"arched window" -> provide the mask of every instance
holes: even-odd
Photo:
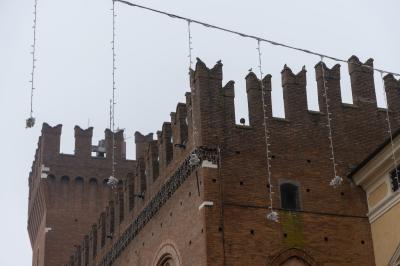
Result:
[[[62,176],[61,179],[62,182],[68,182],[69,181],[69,177],[67,176]]]
[[[82,184],[84,181],[83,177],[79,176],[78,175],[75,179],[75,182],[78,183]]]
[[[303,258],[295,257],[291,257],[282,264],[280,265],[285,266],[308,266],[311,264],[309,264],[302,259]]]
[[[93,177],[91,179],[90,177],[89,184],[92,185],[97,185],[97,179]]]
[[[172,241],[168,240],[161,245],[156,253],[156,255],[153,260],[153,263],[150,265],[157,266],[182,266],[181,258],[180,257],[179,252],[175,245]]]
[[[56,178],[55,177],[53,174],[49,174],[47,177],[48,180],[52,182],[55,181]]]
[[[313,258],[304,251],[300,249],[296,248],[291,248],[284,250],[274,258],[272,260],[268,265],[273,266],[303,266],[318,265]]]
[[[168,255],[163,256],[157,264],[157,266],[174,266],[176,265],[171,255],[167,254]]]
[[[281,208],[289,210],[300,210],[299,192],[298,187],[297,185],[290,183],[284,183],[280,185]]]

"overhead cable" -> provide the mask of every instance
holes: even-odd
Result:
[[[400,76],[400,74],[398,73],[381,69],[372,67],[369,65],[361,63],[353,62],[343,59],[314,51],[293,46],[253,35],[236,31],[218,26],[204,22],[189,18],[167,12],[147,7],[123,0],[113,0],[113,1],[122,3],[131,6],[147,10],[156,13],[165,15],[169,17],[177,19],[184,20],[190,23],[198,24],[208,28],[211,28],[226,32],[240,36],[245,38],[249,38],[254,39],[261,42],[266,42],[272,45],[283,47],[289,49],[294,50],[324,58],[330,59],[334,61],[352,64],[368,68],[381,73],[391,74],[395,76]]]

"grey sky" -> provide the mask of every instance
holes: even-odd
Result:
[[[32,41],[32,20],[33,0],[0,0],[0,106],[2,151],[0,157],[2,168],[0,206],[2,235],[0,243],[0,266],[31,265],[31,249],[26,228],[27,217],[28,177],[42,122],[46,121],[53,125],[63,123],[62,145],[61,150],[66,153],[73,153],[73,128],[75,124],[85,127],[89,124],[94,127],[94,142],[103,137],[104,129],[109,125],[108,106],[111,93],[111,0],[39,0],[38,11],[38,24],[36,88],[34,103],[34,115],[37,119],[37,126],[25,131],[24,124],[29,112],[29,75],[31,68],[30,45]],[[323,1],[319,0],[297,1],[245,1],[219,0],[188,1],[136,0],[137,3],[168,11],[248,33],[318,51],[347,59],[355,53],[363,62],[370,57],[375,58],[375,66],[400,73],[399,0],[378,1],[354,0]],[[144,133],[154,132],[160,128],[163,121],[170,121],[169,112],[174,111],[178,101],[184,102],[184,94],[188,89],[187,29],[185,22],[154,14],[117,3],[117,88],[116,125],[126,129],[129,157],[133,159],[133,131],[138,130]],[[211,68],[220,58],[224,65],[224,84],[232,79],[236,81],[236,102],[237,118],[246,117],[247,109],[244,81],[248,68],[257,69],[257,54],[255,41],[193,25],[193,55],[200,58]],[[310,109],[316,109],[314,65],[318,62],[319,58],[263,44],[264,73],[272,73],[274,115],[283,116],[280,82],[280,72],[285,62],[296,73],[306,64]],[[351,102],[346,64],[341,67],[344,101]],[[378,87],[379,105],[384,107],[380,82]]]

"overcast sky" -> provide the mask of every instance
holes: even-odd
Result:
[[[0,105],[2,150],[0,154],[1,173],[0,211],[1,215],[0,266],[22,266],[31,264],[31,249],[27,231],[28,177],[42,123],[46,121],[52,125],[63,124],[61,151],[65,153],[73,153],[73,125],[94,126],[94,143],[104,136],[104,129],[109,125],[108,108],[111,92],[111,0],[38,0],[37,58],[36,87],[34,102],[34,115],[37,119],[37,126],[26,131],[24,123],[29,113],[29,74],[31,70],[30,46],[32,39],[33,0],[0,0]],[[137,3],[252,34],[347,59],[355,53],[363,62],[371,57],[375,59],[375,66],[400,73],[400,49],[399,18],[400,2],[396,0],[377,1],[357,0],[252,1],[212,0],[193,1],[163,0],[136,0]],[[184,94],[188,89],[187,26],[185,22],[116,3],[117,23],[116,51],[117,55],[117,88],[116,125],[126,129],[128,157],[134,158],[133,132],[138,130],[143,133],[154,132],[161,128],[162,122],[170,119],[169,113],[175,110],[178,101],[184,102]],[[220,59],[224,65],[224,83],[235,79],[237,121],[242,117],[247,118],[247,108],[244,80],[249,68],[257,69],[256,41],[193,25],[193,56],[201,58],[210,68]],[[297,73],[304,64],[307,69],[309,109],[317,109],[316,87],[314,67],[320,58],[262,44],[264,72],[272,74],[274,116],[284,116],[281,91],[280,73],[285,63]],[[346,102],[352,102],[348,81],[347,66],[342,64],[342,95]],[[384,106],[380,82],[377,88],[379,106]],[[328,66],[334,66],[333,62],[328,61]]]

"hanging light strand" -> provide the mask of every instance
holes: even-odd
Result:
[[[191,20],[187,20],[188,30],[188,50],[189,66],[189,70],[191,69],[193,64],[192,57],[192,50],[193,50],[192,46],[192,42],[191,27]]]
[[[267,176],[267,186],[269,197],[270,204],[269,208],[269,212],[267,215],[267,219],[273,221],[278,222],[279,218],[278,213],[273,210],[273,200],[272,193],[273,195],[272,188],[273,186],[271,180],[271,162],[269,136],[268,121],[268,117],[266,107],[265,99],[266,95],[265,88],[263,83],[263,79],[264,75],[262,68],[262,55],[260,43],[261,41],[257,39],[257,46],[259,65],[258,65],[260,77],[260,83],[262,95],[263,117],[263,121],[265,141],[266,156]]]
[[[35,82],[35,78],[36,60],[37,62],[36,55],[36,39],[37,19],[37,6],[38,0],[34,0],[34,7],[33,16],[34,14],[33,24],[32,29],[33,27],[33,42],[31,46],[32,48],[31,55],[32,53],[32,66],[30,83],[31,87],[30,98],[30,114],[28,119],[26,119],[26,128],[30,128],[34,126],[35,122],[35,118],[33,116],[33,100],[35,87],[34,80]]]
[[[191,80],[190,75],[193,63],[192,56],[192,49],[193,51],[192,43],[191,22],[188,18],[187,22],[188,34],[188,49],[189,69],[188,73],[189,81],[189,85],[191,85]],[[196,143],[197,131],[195,120],[193,117],[193,112],[191,112],[192,114],[192,130],[193,146],[195,151],[197,145]],[[190,159],[189,161],[190,165],[194,166],[198,165],[201,161],[197,154],[194,152],[190,155]],[[196,92],[192,91],[193,95]]]
[[[330,182],[330,186],[334,187],[338,187],[343,181],[341,177],[337,175],[337,167],[334,150],[333,136],[332,131],[332,126],[331,122],[332,120],[331,116],[332,114],[329,109],[329,104],[328,89],[325,71],[324,56],[321,56],[321,63],[323,86],[324,91],[323,95],[325,99],[325,107],[327,120],[328,136],[331,155],[331,159],[333,168],[333,177]]]
[[[113,25],[112,34],[112,120],[111,118],[112,124],[112,162],[112,175],[115,176],[115,164],[116,166],[115,157],[115,103],[116,105],[115,98],[116,83],[115,78],[116,62],[115,41],[115,16],[116,18],[115,9],[115,1],[113,0],[113,5],[112,10],[113,22],[112,20]]]
[[[115,0],[113,0],[112,3],[112,59],[112,92],[111,109],[110,113],[111,117],[110,120],[112,135],[112,173],[108,181],[108,186],[109,184],[112,188],[116,188],[118,184],[118,180],[115,176],[115,175],[116,169],[115,171],[116,164],[115,151],[116,147],[115,142],[115,107],[116,103],[115,99],[116,85],[116,78],[115,80],[116,72],[116,63],[115,40],[115,23],[116,25],[115,16],[116,18],[115,9]]]
[[[191,20],[188,19],[187,22],[187,26],[188,32],[187,30],[188,36],[188,56],[187,54],[189,61],[189,70],[188,74],[189,78],[189,84],[191,83],[190,76],[190,71],[192,68],[193,63],[192,56],[193,45],[192,40],[191,24]],[[196,142],[197,130],[195,120],[192,115],[192,123],[193,131],[192,129],[193,145],[195,149],[196,147]],[[194,157],[198,155],[194,154],[193,154]],[[193,94],[196,92],[192,91]],[[193,111],[192,114],[193,116]]]
[[[387,99],[387,95],[383,74],[384,76],[384,72],[381,71],[380,73],[381,77],[383,92],[383,96],[385,103],[386,107],[386,111],[387,131],[389,135],[390,139],[391,149],[391,157],[392,157],[395,174],[395,179],[396,177],[397,184],[400,184],[399,171],[397,167],[398,167],[397,159],[395,153],[394,143],[393,138],[392,128],[390,120],[389,111],[389,105]]]

